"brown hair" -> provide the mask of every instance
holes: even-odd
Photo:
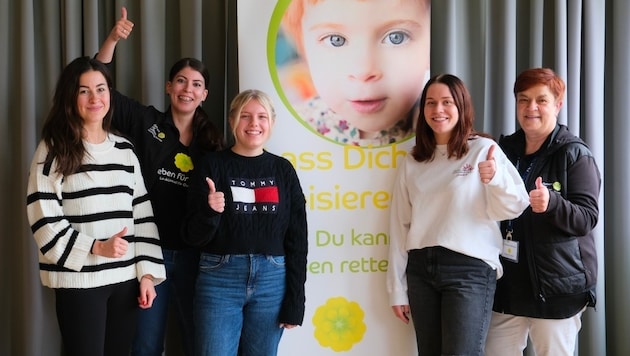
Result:
[[[416,144],[413,148],[411,153],[415,160],[419,162],[432,161],[435,155],[436,141],[435,136],[433,131],[426,121],[424,113],[424,109],[426,105],[426,98],[428,89],[431,85],[439,83],[446,85],[449,89],[459,113],[459,119],[455,127],[447,145],[448,157],[462,158],[469,151],[468,140],[475,135],[489,137],[487,134],[474,131],[473,125],[474,119],[474,109],[470,93],[462,80],[455,76],[450,74],[439,74],[429,79],[424,88],[420,100],[420,110],[417,124],[416,125]]]
[[[57,159],[57,172],[68,175],[78,172],[86,152],[83,142],[83,120],[79,114],[77,103],[80,86],[80,76],[87,72],[98,71],[103,75],[107,83],[110,97],[110,108],[103,119],[102,128],[109,133],[113,111],[111,104],[111,97],[112,79],[106,66],[98,60],[86,56],[75,59],[64,68],[58,80],[53,98],[53,104],[42,127],[42,138],[49,150],[45,163],[49,163]]]

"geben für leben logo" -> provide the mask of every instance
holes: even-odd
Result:
[[[175,166],[183,172],[185,173],[193,169],[194,167],[192,160],[190,156],[183,153],[177,153],[175,157]]]

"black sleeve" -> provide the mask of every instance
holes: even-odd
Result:
[[[114,89],[112,89],[112,106],[113,110],[112,123],[112,127],[120,133],[135,142],[138,139],[135,136],[144,131],[139,129],[146,117],[147,119],[154,117],[151,113],[151,107],[146,106],[131,98],[126,96]]]
[[[549,205],[545,217],[548,221],[560,231],[564,232],[568,236],[584,236],[593,230],[597,223],[599,214],[598,203],[600,190],[601,180],[600,174],[594,158],[589,152],[582,152],[568,165],[566,175],[566,192],[559,194],[550,191],[550,196]]]
[[[190,179],[190,183],[187,193],[187,211],[182,228],[182,240],[188,245],[194,247],[200,247],[205,245],[210,242],[215,235],[221,218],[221,214],[214,211],[208,204],[208,195],[209,189],[205,178],[209,177],[208,160],[208,155],[205,155],[199,159],[194,160],[196,167]]]
[[[140,132],[136,129],[138,125],[142,125],[142,119],[151,115],[147,113],[150,109],[149,107],[131,98],[124,95],[114,88],[111,88],[111,103],[113,111],[112,120],[112,128],[118,133],[128,138],[133,142],[136,142],[135,133]],[[108,63],[104,63],[110,72],[113,73],[113,61]],[[95,58],[98,53],[93,57]]]
[[[282,307],[280,312],[279,319],[280,323],[284,323],[294,325],[302,325],[305,311],[305,290],[307,257],[308,247],[308,239],[306,209],[306,201],[297,175],[292,165],[287,160],[285,168],[287,171],[286,177],[290,183],[290,198],[291,204],[288,228],[284,238],[284,242],[286,273],[286,289]]]

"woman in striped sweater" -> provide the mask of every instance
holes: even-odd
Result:
[[[43,285],[55,289],[57,318],[67,355],[128,355],[135,329],[137,308],[150,308],[156,295],[154,286],[165,279],[165,270],[152,208],[142,178],[137,158],[129,141],[109,132],[112,113],[110,107],[112,80],[105,66],[97,60],[82,57],[74,60],[64,69],[57,84],[52,107],[43,126],[42,139],[34,155],[29,176],[27,198],[27,214],[39,252],[40,277]]]

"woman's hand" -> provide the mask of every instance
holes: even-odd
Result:
[[[121,39],[127,39],[131,33],[134,27],[134,23],[127,19],[127,11],[125,7],[121,7],[121,16],[120,18],[110,32],[108,38],[112,40],[117,42]]]
[[[494,176],[496,172],[496,165],[494,157],[494,151],[497,145],[492,145],[488,151],[487,157],[485,161],[479,162],[478,167],[480,176],[482,183],[486,184],[490,182]]]
[[[126,253],[128,248],[128,241],[123,238],[127,232],[127,227],[124,227],[120,232],[114,235],[108,239],[104,241],[95,241],[92,248],[92,254],[106,257],[115,258],[123,257]]]
[[[217,192],[215,186],[214,182],[209,178],[205,178],[209,188],[208,199],[208,205],[215,211],[220,213],[224,211],[225,203],[224,192]]]
[[[153,302],[157,295],[154,284],[153,276],[146,274],[148,275],[143,275],[140,281],[140,294],[138,298],[139,307],[143,309],[151,308]]]
[[[408,324],[410,320],[410,309],[409,305],[396,305],[391,307],[396,317],[402,321],[406,324]]]
[[[530,200],[530,205],[534,213],[543,213],[547,211],[549,200],[549,189],[543,185],[541,177],[537,177],[536,182],[536,189],[532,190],[529,194]]]
[[[127,19],[127,11],[125,7],[122,7],[121,12],[121,18],[117,22],[110,32],[108,36],[102,44],[95,58],[103,63],[110,63],[113,59],[115,49],[117,42],[121,39],[127,39],[133,29],[134,25],[133,23]]]
[[[279,327],[282,328],[287,329],[291,329],[296,327],[297,325],[288,324],[284,323],[280,323]]]

